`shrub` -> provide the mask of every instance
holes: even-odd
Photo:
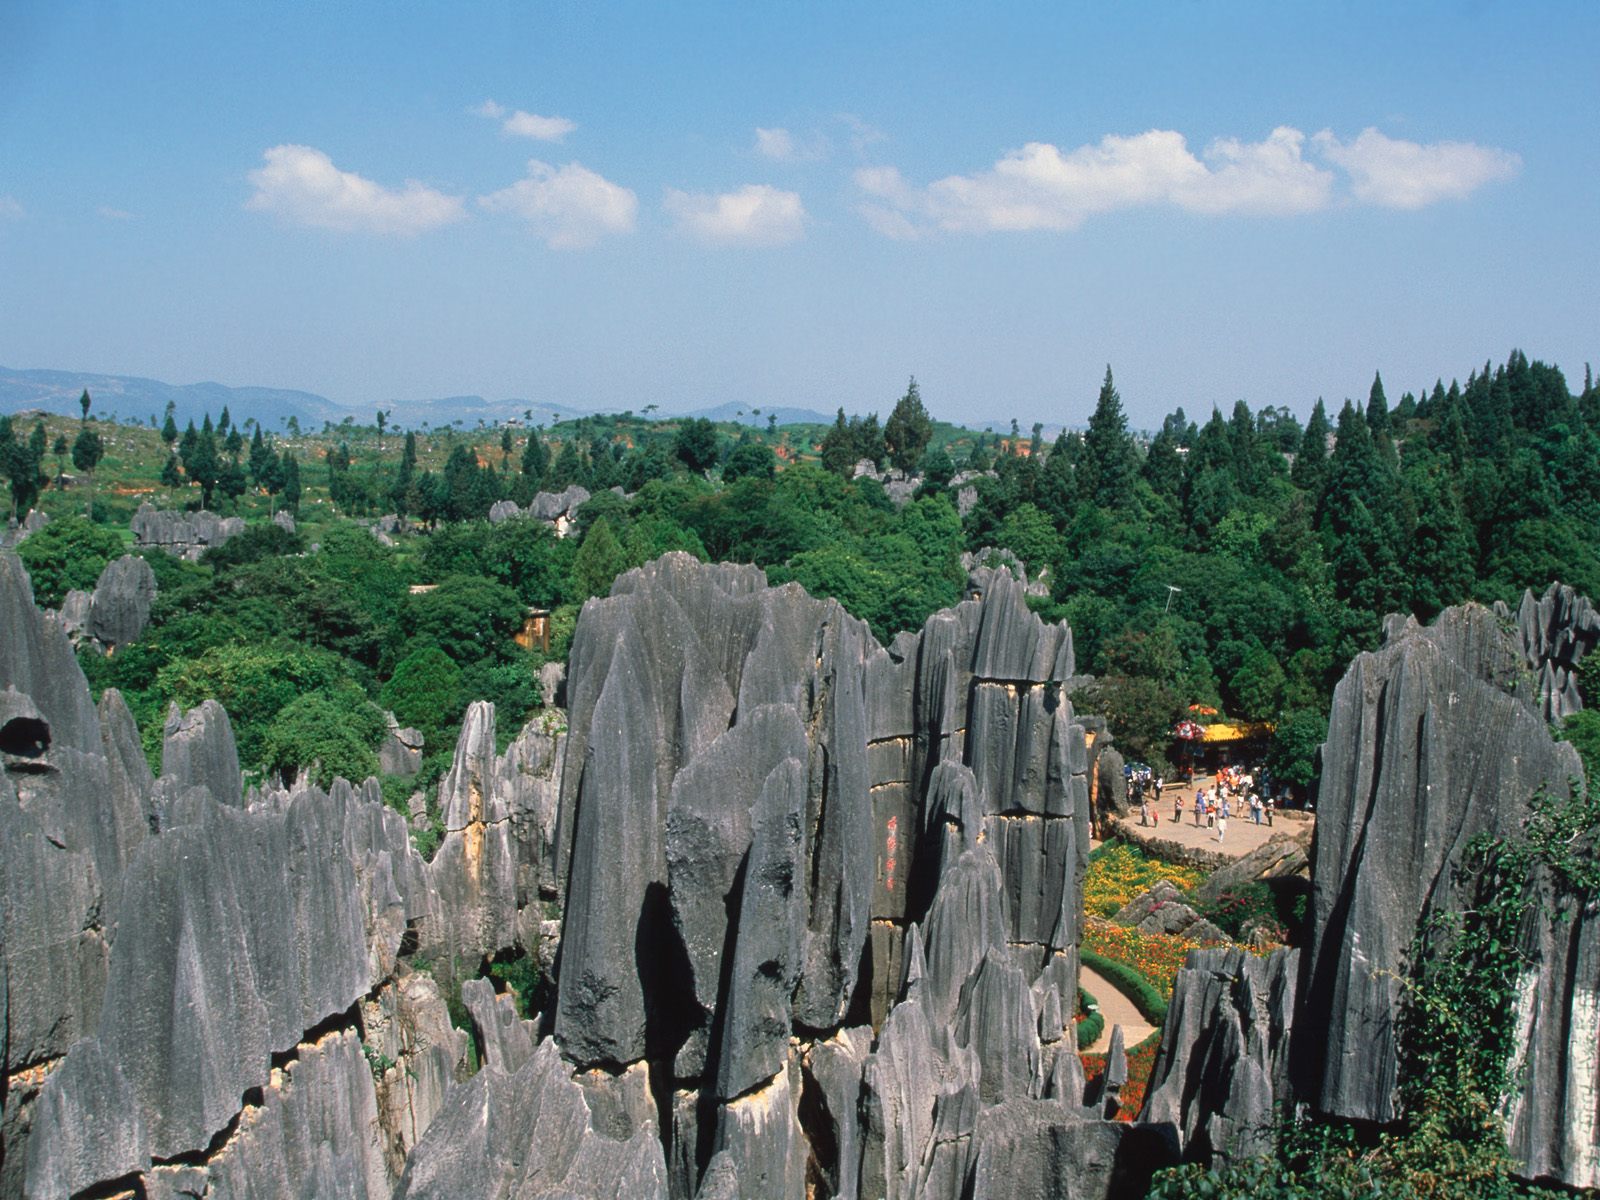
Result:
[[[59,607],[69,590],[92,590],[105,566],[124,552],[124,543],[115,531],[93,524],[78,515],[53,520],[23,541],[16,551],[31,575],[36,605],[48,608]]]
[[[1123,963],[1080,948],[1081,963],[1102,975],[1125,993],[1144,1017],[1155,1026],[1163,1025],[1168,1009],[1168,1003],[1156,984],[1133,968]]]

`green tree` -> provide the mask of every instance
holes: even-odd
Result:
[[[397,664],[392,675],[382,688],[379,699],[383,706],[394,713],[402,726],[415,728],[422,732],[430,747],[435,747],[445,730],[458,721],[465,705],[462,687],[464,677],[461,668],[436,645],[424,642],[413,649]]]
[[[80,405],[82,416],[82,421],[87,422],[88,417],[91,405],[91,398],[87,389],[84,389],[80,397]]]
[[[691,472],[704,473],[714,466],[718,458],[718,440],[715,427],[711,421],[705,418],[696,418],[685,421],[680,425],[674,440],[673,453]]]
[[[291,514],[297,514],[301,495],[300,473],[297,460],[293,454],[286,451],[282,457],[282,493],[285,506]]]
[[[77,516],[64,516],[50,522],[23,541],[16,550],[32,577],[36,603],[43,607],[59,607],[69,589],[91,590],[104,567],[123,552],[123,542],[115,532]]]
[[[750,477],[772,479],[776,469],[776,458],[771,448],[759,442],[742,438],[731,450],[723,467],[722,478],[725,484],[736,482],[739,478]]]
[[[534,489],[537,490],[550,464],[550,454],[541,436],[541,429],[534,428],[529,431],[521,459],[521,473],[531,481]]]
[[[89,480],[88,498],[86,505],[86,515],[92,515],[95,472],[104,454],[104,445],[98,432],[84,424],[74,442],[72,450],[72,457],[75,468],[85,473]]]
[[[163,423],[160,432],[161,439],[171,452],[178,438],[178,431],[175,420],[175,404],[170,400],[166,407]]]
[[[1294,485],[1319,497],[1326,481],[1328,460],[1327,442],[1332,430],[1322,399],[1318,397],[1300,442],[1291,473],[1291,479]]]
[[[1247,653],[1241,665],[1230,680],[1230,689],[1240,714],[1250,720],[1263,721],[1276,718],[1282,703],[1286,681],[1284,669],[1272,654],[1258,645]]]
[[[160,481],[163,486],[174,492],[183,485],[184,481],[180,470],[176,453],[169,453],[163,466],[160,477]]]
[[[1053,564],[1060,555],[1063,547],[1062,540],[1049,518],[1033,503],[1025,501],[1005,516],[996,531],[995,540],[998,545],[1011,550],[1022,560],[1031,576],[1037,576],[1041,570]]]
[[[262,740],[261,767],[288,781],[303,767],[313,767],[312,778],[317,785],[328,788],[336,777],[358,783],[378,773],[377,747],[388,729],[382,712],[354,685],[338,689],[317,691],[296,698],[279,711],[268,726]]]
[[[823,468],[844,478],[849,477],[856,461],[855,440],[842,407],[840,407],[833,425],[824,436],[820,444],[820,455]]]
[[[1126,418],[1109,366],[1084,438],[1084,454],[1081,464],[1084,494],[1100,507],[1110,509],[1126,508],[1133,502],[1133,486],[1137,471],[1137,454],[1127,428]]]
[[[624,548],[616,537],[609,521],[602,517],[591,526],[573,561],[572,572],[574,585],[579,599],[609,594],[612,582],[628,565]]]
[[[914,375],[909,382],[907,392],[895,405],[883,429],[883,438],[890,464],[903,472],[910,472],[921,458],[932,437],[933,423],[923,404]]]
[[[414,501],[415,475],[417,457],[415,433],[407,431],[402,456],[390,488],[389,497],[390,505],[397,514],[403,517],[407,515]]]
[[[433,591],[404,597],[399,610],[401,630],[411,639],[430,640],[461,666],[484,659],[504,659],[516,649],[512,637],[522,625],[526,607],[511,588],[481,577],[461,575],[444,578]]]

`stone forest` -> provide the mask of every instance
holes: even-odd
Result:
[[[929,422],[913,384],[891,418],[754,434],[666,420],[404,439],[349,427],[246,444],[227,416],[187,435],[76,417],[51,422],[107,441],[73,480],[19,417],[0,430],[18,509],[0,556],[0,1197],[730,1200],[1569,1195],[1600,1187],[1600,792],[1592,778],[1600,612],[1594,608],[1595,388],[1576,397],[1516,355],[1509,364],[1390,411],[1384,396],[1303,430],[1283,411],[1129,433],[1109,373],[1087,435],[986,440]],[[1226,769],[1256,772],[1215,828],[1187,806]],[[1557,522],[1511,561],[1501,539],[1530,530],[1529,479]],[[1497,509],[1457,488],[1493,476]],[[1576,448],[1547,435],[1554,403]]]

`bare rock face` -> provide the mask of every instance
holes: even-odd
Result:
[[[667,1193],[663,1149],[653,1127],[643,1126],[620,1139],[598,1131],[581,1086],[573,1079],[571,1066],[562,1060],[553,1042],[547,1039],[512,1073],[489,1065],[456,1091],[417,1147],[395,1192],[396,1200],[454,1200],[469,1196],[479,1200],[554,1200],[558,1197],[636,1197],[640,1200],[665,1200]]]
[[[1531,590],[1525,591],[1514,620],[1526,662],[1537,677],[1539,707],[1546,720],[1556,724],[1585,705],[1576,685],[1577,666],[1600,643],[1600,614],[1590,599],[1559,583],[1552,583],[1543,596],[1536,599]],[[1497,607],[1497,614],[1509,618],[1509,611]]]
[[[670,555],[618,579],[609,598],[586,604],[570,655],[568,732],[555,875],[565,900],[553,1037],[576,1066],[618,1073],[649,1062],[656,1094],[673,1094],[668,1176],[672,1195],[803,1195],[806,1163],[848,1195],[961,1195],[973,1178],[980,1114],[1015,1098],[1038,1099],[1073,1048],[1067,1042],[1088,834],[1088,754],[1061,684],[1074,672],[1070,632],[1042,624],[1024,605],[1021,585],[1006,572],[976,572],[969,599],[884,648],[834,602],[816,600],[793,586],[771,589],[757,569]],[[1079,1095],[1059,1100],[1061,1123],[1092,1121]]]
[[[87,629],[90,635],[107,647],[113,648],[137,641],[148,622],[157,587],[154,572],[147,561],[134,555],[126,555],[107,564],[100,576],[92,596]]]
[[[1190,1160],[1223,1162],[1269,1151],[1281,1105],[1290,1103],[1289,1050],[1299,964],[1297,951],[1278,951],[1266,959],[1232,948],[1192,951],[1178,977],[1149,1084],[1141,1123],[1171,1132]]]
[[[136,546],[156,546],[177,557],[196,562],[207,548],[221,545],[244,531],[246,522],[240,517],[225,518],[204,509],[190,514],[157,509],[145,502],[135,513],[131,524]]]
[[[531,721],[503,755],[496,755],[495,706],[476,701],[466,713],[452,766],[441,782],[438,795],[447,834],[427,870],[440,899],[434,916],[422,929],[423,948],[445,974],[458,979],[473,975],[482,959],[507,951],[534,953],[538,948],[539,902],[542,894],[554,894],[557,811],[565,733],[559,722]]]
[[[379,768],[385,774],[408,778],[416,775],[420,769],[425,742],[423,735],[414,728],[402,728],[393,713],[386,713],[387,728],[384,739],[379,748]]]
[[[165,724],[161,775],[165,794],[173,796],[189,788],[202,788],[221,803],[233,807],[242,807],[244,800],[236,746],[226,709],[214,700],[208,700],[185,713],[172,704]]]
[[[1163,880],[1129,902],[1111,918],[1115,923],[1132,927],[1142,932],[1176,935],[1198,943],[1221,943],[1229,940],[1222,931],[1187,904],[1178,888],[1170,880]]]
[[[1480,832],[1503,837],[1519,834],[1535,792],[1564,796],[1583,771],[1573,747],[1552,740],[1526,676],[1520,644],[1489,609],[1470,605],[1445,611],[1431,627],[1397,623],[1383,649],[1358,656],[1335,691],[1320,791],[1312,876],[1311,929],[1297,1025],[1320,1032],[1304,1049],[1307,1096],[1320,1110],[1345,1118],[1385,1122],[1395,1118],[1396,1028],[1406,950],[1429,913],[1460,905],[1453,868],[1466,844]]]

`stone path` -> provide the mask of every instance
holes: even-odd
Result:
[[[1276,812],[1273,826],[1264,821],[1258,826],[1250,819],[1247,806],[1242,815],[1236,813],[1228,819],[1225,841],[1219,846],[1215,828],[1194,825],[1193,802],[1195,790],[1203,786],[1209,793],[1215,785],[1214,777],[1204,776],[1182,786],[1185,805],[1183,820],[1175,824],[1172,820],[1174,785],[1168,784],[1159,803],[1160,824],[1148,827],[1140,826],[1138,805],[1131,806],[1128,817],[1115,820],[1113,824],[1126,832],[1133,841],[1158,839],[1176,843],[1188,849],[1207,851],[1231,858],[1242,857],[1277,834],[1307,832],[1312,826],[1312,815],[1298,810]]]
[[[1126,1048],[1131,1049],[1154,1032],[1154,1028],[1140,1013],[1129,998],[1110,981],[1087,966],[1080,967],[1080,986],[1094,998],[1105,1021],[1104,1029],[1095,1043],[1082,1051],[1088,1053],[1104,1053],[1109,1049],[1113,1027],[1120,1024],[1123,1029]]]

